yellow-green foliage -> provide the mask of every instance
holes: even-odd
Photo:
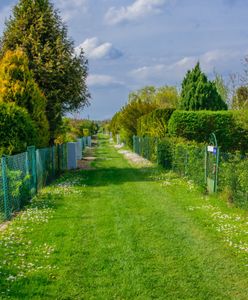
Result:
[[[15,153],[22,152],[26,151],[26,147],[30,145],[34,145],[36,142],[37,133],[36,128],[34,123],[25,109],[20,107],[13,103],[8,103],[0,102],[0,139],[1,143],[0,148],[0,154],[10,154]]]
[[[165,108],[163,109],[157,109],[153,111],[148,114],[141,117],[138,121],[138,135],[141,136],[162,137],[163,137],[167,134],[168,128],[167,130],[169,120],[171,116],[175,109],[173,108]]]
[[[37,128],[37,147],[43,147],[48,145],[49,139],[49,127],[46,115],[46,99],[35,82],[32,74],[28,67],[28,60],[21,48],[14,51],[7,51],[6,53],[0,62],[0,102],[4,102],[6,103],[13,102],[21,107],[26,108]]]
[[[147,114],[157,108],[157,105],[153,103],[149,103],[138,101],[134,102],[132,102],[123,107],[118,118],[117,123],[118,123],[120,127],[120,131],[123,133],[121,137],[126,142],[128,146],[132,146],[133,140],[133,135],[137,135],[138,119],[142,116]]]
[[[66,118],[63,118],[63,120],[62,124],[58,130],[57,130],[55,142],[57,144],[62,144],[68,142],[76,141],[78,137],[89,136],[96,134],[98,130],[98,126],[96,122],[89,120],[82,120]]]

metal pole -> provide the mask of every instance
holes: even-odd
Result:
[[[6,161],[6,157],[2,157],[1,159],[2,171],[2,179],[3,189],[4,203],[4,207],[5,219],[8,220],[10,219],[11,215],[9,204],[8,189],[7,169]]]

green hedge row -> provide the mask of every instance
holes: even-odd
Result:
[[[248,152],[248,111],[182,111],[169,108],[165,109],[157,109],[146,115],[138,119],[138,136],[146,136],[162,138],[167,136],[174,137],[180,137],[187,140],[194,141],[198,143],[209,143],[210,133],[215,133],[219,145],[223,151],[240,151],[243,153]]]
[[[167,134],[168,130],[168,123],[171,117],[171,116],[175,110],[174,108],[167,108],[163,109],[157,109],[146,115],[145,115],[138,119],[138,124],[137,131],[139,136],[163,137]]]
[[[226,151],[230,151],[239,150],[243,152],[246,152],[248,148],[248,131],[239,120],[239,114],[232,111],[221,111],[217,112],[209,111],[201,111],[197,112],[193,111],[175,111],[172,115],[169,122],[168,127],[168,131],[170,136],[175,137],[180,137],[184,138],[188,140],[193,140],[197,142],[203,142],[207,143],[209,139],[211,133],[215,133],[218,143],[222,150]]]

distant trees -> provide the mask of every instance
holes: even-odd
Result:
[[[36,82],[46,98],[46,114],[50,127],[50,142],[52,143],[54,139],[56,131],[62,122],[62,117],[65,112],[78,109],[88,104],[89,96],[86,84],[87,70],[87,63],[82,51],[79,56],[75,56],[73,42],[67,37],[67,29],[61,20],[57,12],[53,7],[49,0],[41,0],[37,1],[29,0],[20,0],[18,4],[14,7],[13,15],[7,23],[0,45],[0,56],[2,57],[10,50],[14,50],[17,48],[21,48],[28,58],[28,65],[34,76]]]
[[[182,83],[182,87],[180,108],[184,110],[227,110],[227,104],[223,100],[218,92],[214,82],[208,80],[207,77],[201,70],[199,61],[192,70],[188,71]]]
[[[63,118],[62,123],[62,125],[57,132],[56,138],[55,141],[56,144],[61,144],[72,141],[76,141],[78,137],[89,136],[96,134],[99,128],[97,122],[91,120],[85,119],[79,119]]]
[[[155,102],[159,107],[164,108],[177,108],[179,104],[180,96],[178,90],[175,86],[163,86],[156,89]]]
[[[121,132],[122,133],[122,137],[130,147],[132,144],[132,139],[133,135],[137,135],[137,122],[140,117],[152,111],[158,107],[155,103],[144,102],[140,101],[134,101],[129,103],[121,109],[121,111],[115,115],[110,124],[110,131],[113,131],[113,133]]]
[[[146,86],[136,91],[129,93],[128,103],[137,102],[154,103],[160,107],[166,108],[167,107],[173,108],[177,107],[179,100],[179,94],[177,88],[174,86],[164,86],[157,88],[153,86]]]
[[[241,86],[237,88],[233,97],[233,99],[232,108],[236,110],[247,109],[248,109],[248,86]]]
[[[223,101],[223,102],[227,103],[229,99],[229,90],[228,86],[225,82],[222,76],[215,71],[214,70],[214,75],[215,77],[213,81],[216,87],[218,93]]]

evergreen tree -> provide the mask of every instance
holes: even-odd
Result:
[[[19,2],[14,8],[13,15],[6,24],[6,28],[1,40],[0,51],[1,57],[9,50],[14,50],[18,47],[21,47],[28,57],[30,70],[33,72],[35,80],[47,99],[46,113],[50,125],[51,137],[53,143],[55,131],[61,123],[63,114],[68,111],[78,109],[88,104],[89,94],[86,86],[87,68],[87,64],[82,51],[79,56],[75,56],[73,42],[67,38],[67,29],[61,20],[57,12],[53,7],[49,0],[19,0]]]
[[[33,76],[28,67],[28,59],[22,50],[18,49],[14,51],[7,51],[4,56],[0,61],[0,102],[4,102],[6,103],[13,102],[17,105],[26,109],[30,116],[36,126],[37,132],[37,142],[36,146],[41,147],[47,146],[49,142],[49,125],[47,120],[45,111],[46,107],[46,99],[35,82]]]
[[[206,75],[201,71],[199,61],[191,71],[188,71],[182,83],[181,103],[180,108],[186,110],[226,110],[227,106],[218,93],[214,82],[208,80]]]

